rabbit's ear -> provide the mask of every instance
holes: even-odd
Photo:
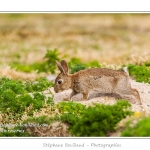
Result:
[[[61,72],[62,73],[66,74],[63,68],[60,63],[56,60],[57,61],[55,61],[58,67]]]
[[[61,62],[60,63],[66,74],[68,74],[68,69],[69,71],[68,66],[68,65],[66,61],[65,60],[61,60]]]

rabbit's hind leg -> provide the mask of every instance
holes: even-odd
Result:
[[[134,104],[138,101],[137,97],[136,97],[134,92],[136,92],[132,90],[131,85],[128,79],[129,78],[121,78],[118,83],[117,85],[113,90],[114,93],[120,95],[122,99],[126,99],[133,104]]]
[[[137,100],[137,104],[142,105],[142,104],[139,92],[135,89],[132,89],[132,93]]]
[[[136,104],[136,100],[137,101],[135,97],[132,95],[122,95],[122,97],[121,95],[122,99],[128,100],[130,103],[135,104]]]
[[[138,102],[140,102],[140,100],[137,94],[138,94],[138,91],[136,94],[136,89],[135,91],[131,88],[127,89],[121,89],[116,92],[116,94],[120,95],[122,99],[126,99],[133,104],[138,104],[142,104]]]

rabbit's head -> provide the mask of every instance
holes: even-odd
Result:
[[[57,60],[56,63],[61,73],[57,76],[55,80],[54,89],[56,93],[66,90],[68,90],[71,86],[71,76],[69,76],[68,70],[68,66],[65,60],[61,60],[60,64]]]

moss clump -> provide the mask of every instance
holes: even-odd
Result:
[[[62,121],[69,124],[70,126],[69,130],[73,136],[91,136],[89,137],[96,136],[107,136],[107,134],[114,131],[117,124],[120,121],[124,118],[132,114],[132,112],[128,109],[131,105],[126,101],[118,101],[117,103],[111,106],[112,105],[106,105],[94,104],[93,106],[85,107],[80,104],[76,105],[76,103],[72,102],[66,103],[64,102],[62,106],[64,107],[58,107],[60,111],[63,111],[63,112],[60,117],[61,121]],[[74,109],[74,105],[75,107],[77,109]],[[64,112],[64,109],[65,110],[67,111]]]
[[[23,114],[26,109],[29,108],[30,108],[29,114],[32,114],[34,110],[39,109],[44,106],[45,102],[50,103],[52,102],[52,98],[48,97],[47,99],[46,96],[43,94],[39,92],[42,91],[51,86],[54,85],[45,79],[41,79],[36,83],[29,81],[25,82],[9,79],[4,77],[0,78],[0,79],[0,111],[5,114],[11,113],[15,115],[16,114]],[[32,92],[32,94],[29,94],[29,92]],[[46,100],[48,101],[45,101]]]
[[[126,137],[150,137],[150,117],[147,117],[143,119],[138,122],[133,126],[130,125],[133,123],[129,122],[127,123],[126,128],[122,133],[121,136]]]
[[[128,67],[129,72],[131,76],[133,76],[136,80],[138,82],[142,82],[149,83],[150,85],[150,67],[149,66],[144,64],[145,65],[136,65],[130,64]]]
[[[89,68],[101,67],[99,63],[97,62],[99,61],[94,60],[96,61],[87,62],[89,63],[84,63],[78,58],[73,57],[73,59],[72,57],[68,64],[70,69],[70,73],[72,73],[72,74],[81,70],[83,70]]]

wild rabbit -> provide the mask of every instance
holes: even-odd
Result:
[[[75,95],[79,93],[83,94],[83,100],[87,100],[90,91],[98,91],[99,93],[110,94],[116,94],[120,96],[120,97],[124,99],[127,99],[132,103],[142,104],[141,103],[139,94],[137,90],[132,88],[131,87],[129,80],[129,76],[126,72],[119,70],[114,70],[103,68],[93,68],[84,70],[80,70],[80,71],[73,74],[69,74],[68,69],[69,71],[68,66],[65,60],[61,60],[61,62],[56,61],[56,63],[61,73],[59,74],[55,80],[54,89],[56,93],[60,92],[65,90],[72,89],[72,94],[71,92],[70,98]]]

